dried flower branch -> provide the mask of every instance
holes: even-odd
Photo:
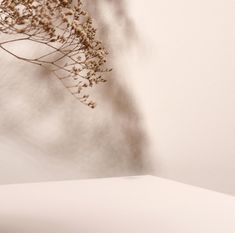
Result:
[[[95,108],[95,103],[89,99],[89,95],[84,93],[84,89],[106,81],[102,76],[102,73],[112,71],[109,69],[103,68],[106,61],[107,52],[100,41],[96,40],[96,30],[93,26],[92,19],[82,8],[81,0],[2,0],[0,7],[0,32],[14,37],[14,39],[10,39],[0,42],[0,48],[4,50],[19,59],[50,69],[55,75],[69,91],[72,95],[91,108]],[[19,56],[10,51],[5,45],[16,42],[25,40],[30,41],[47,46],[47,51],[42,56],[34,58],[27,58]]]

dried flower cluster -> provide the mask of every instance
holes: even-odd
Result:
[[[0,7],[0,32],[18,37],[0,43],[1,48],[14,56],[18,58],[50,69],[69,91],[69,92],[83,103],[94,109],[95,103],[91,101],[88,94],[84,94],[84,89],[106,81],[100,74],[111,70],[103,68],[106,61],[107,52],[104,48],[101,42],[96,39],[96,30],[93,26],[92,19],[82,8],[80,0],[75,1],[73,0],[2,0]],[[21,57],[11,52],[5,45],[11,43],[23,40],[27,40],[47,46],[46,52],[41,56],[33,59]]]

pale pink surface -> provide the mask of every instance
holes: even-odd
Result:
[[[235,197],[187,185],[152,176],[141,176],[137,177],[109,178],[101,179],[81,180],[10,185],[0,185],[0,233],[122,233],[203,233],[235,233]]]

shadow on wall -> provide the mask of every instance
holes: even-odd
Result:
[[[124,85],[123,74],[126,70],[120,70],[117,66],[114,51],[124,49],[132,43],[136,43],[134,28],[126,13],[123,1],[99,0],[89,0],[87,5],[90,11],[96,18],[98,26],[102,25],[100,35],[105,35],[104,39],[110,48],[110,57],[115,61],[111,65],[115,71],[108,75],[108,83],[96,88],[95,98],[98,103],[97,109],[92,110],[81,104],[68,93],[57,79],[39,68],[17,60],[7,54],[5,60],[0,62],[2,67],[0,84],[1,88],[0,97],[0,136],[9,143],[11,148],[10,152],[2,151],[0,146],[0,157],[3,162],[0,165],[0,183],[32,182],[50,180],[87,178],[96,177],[121,176],[148,173],[150,169],[147,140],[142,124],[142,120],[130,91]],[[105,17],[109,17],[101,12],[108,7],[115,23],[110,25]]]

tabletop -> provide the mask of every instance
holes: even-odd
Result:
[[[235,197],[161,178],[147,175],[145,176],[139,176],[63,181],[24,184],[0,185],[0,233],[122,233],[216,233],[235,233]]]

